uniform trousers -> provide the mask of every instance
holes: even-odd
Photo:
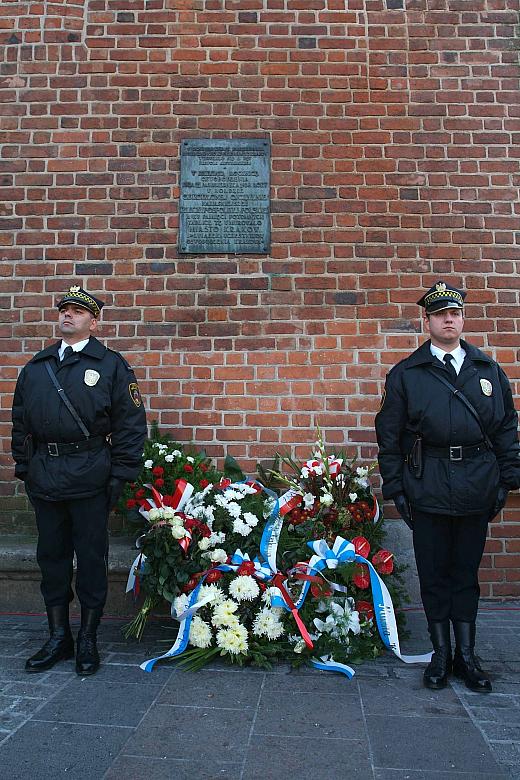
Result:
[[[107,497],[105,491],[87,498],[58,501],[47,501],[31,497],[35,511],[38,530],[37,559],[42,574],[41,591],[47,607],[66,605],[73,599],[72,583],[74,551],[77,563],[75,589],[81,605],[89,609],[103,609],[107,595],[108,515]]]
[[[428,622],[437,622],[449,619],[455,622],[474,622],[477,614],[480,591],[478,579],[478,571],[485,545],[490,514],[455,516],[428,513],[413,509],[413,542],[423,605]]]

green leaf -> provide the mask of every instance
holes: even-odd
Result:
[[[235,480],[240,480],[245,479],[245,475],[242,470],[238,463],[231,455],[227,454],[225,458],[224,465],[224,471],[227,476]]]

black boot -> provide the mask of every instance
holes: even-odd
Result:
[[[423,678],[424,686],[430,689],[437,690],[447,687],[447,678],[452,668],[451,642],[450,639],[450,625],[448,620],[444,621],[429,623],[429,632],[434,649],[434,653],[429,665],[424,672]]]
[[[473,691],[482,692],[491,692],[492,688],[490,680],[483,670],[474,654],[475,639],[476,627],[474,622],[453,622],[454,633],[456,642],[453,667],[453,671],[456,676],[464,680],[466,687]]]
[[[69,623],[69,604],[47,607],[47,613],[50,637],[40,650],[25,663],[25,670],[31,673],[42,672],[50,669],[61,660],[68,660],[74,656],[74,644]]]
[[[77,640],[76,671],[78,675],[85,676],[95,674],[99,668],[100,662],[96,641],[96,635],[102,612],[102,609],[90,609],[82,607],[81,616],[81,626]]]

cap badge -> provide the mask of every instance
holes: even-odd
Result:
[[[442,282],[438,283],[437,283],[435,287],[438,292],[445,292],[446,290],[446,284]]]
[[[492,383],[489,380],[482,378],[480,380],[480,384],[482,392],[485,396],[491,396],[493,391]]]
[[[78,293],[80,290],[81,289],[80,286],[71,286],[69,289],[69,293],[74,294]]]
[[[96,371],[91,369],[86,369],[84,376],[84,383],[88,386],[95,386],[100,378],[100,374]]]

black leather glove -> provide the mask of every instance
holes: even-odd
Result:
[[[401,517],[409,528],[413,530],[413,526],[409,502],[404,494],[397,494],[393,499],[395,505],[397,510]]]
[[[492,517],[495,517],[504,507],[507,501],[508,493],[508,489],[504,486],[500,484],[498,491],[495,503],[493,510]]]
[[[111,510],[114,508],[123,492],[126,483],[122,480],[118,479],[114,477],[111,477],[107,485],[107,501],[108,509]]]

